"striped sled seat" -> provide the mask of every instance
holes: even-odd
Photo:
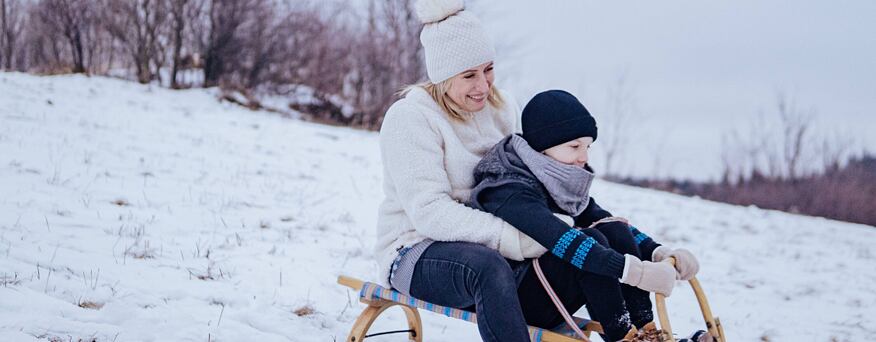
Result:
[[[423,341],[422,323],[417,309],[422,309],[445,315],[446,316],[476,323],[477,319],[476,314],[468,311],[433,304],[400,293],[394,290],[385,288],[374,283],[368,282],[345,276],[339,276],[338,283],[359,292],[359,300],[367,305],[355,322],[346,340],[348,342],[358,342],[373,336],[396,333],[407,333],[410,341]],[[370,327],[379,315],[388,308],[397,305],[405,312],[409,329],[367,334]],[[551,330],[529,326],[530,337],[533,342],[562,342],[583,341],[575,335],[573,330],[564,323],[558,328]],[[575,321],[588,337],[593,332],[602,333],[602,327],[597,322],[582,318],[574,317]]]

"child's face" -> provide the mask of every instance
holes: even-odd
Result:
[[[593,137],[582,137],[547,149],[543,153],[560,162],[565,164],[583,167],[588,163],[589,154],[588,154],[590,146],[593,142]]]

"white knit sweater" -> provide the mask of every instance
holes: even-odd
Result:
[[[489,149],[507,135],[520,131],[519,106],[503,92],[506,103],[500,111],[488,104],[482,111],[475,113],[466,121],[455,120],[441,110],[437,103],[422,88],[415,88],[403,98],[393,104],[386,113],[380,132],[380,147],[384,170],[384,199],[379,208],[375,252],[379,268],[378,281],[386,287],[390,266],[401,248],[411,246],[427,238],[438,241],[460,241],[478,243],[497,250],[507,258],[518,260],[539,256],[546,251],[542,246],[507,223],[491,214],[467,207],[463,203],[467,201],[474,183],[473,169]]]

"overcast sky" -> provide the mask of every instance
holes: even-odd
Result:
[[[739,0],[726,2],[680,1],[643,2],[583,1],[578,0],[541,2],[518,0],[490,1],[468,1],[469,8],[480,17],[497,41],[497,75],[500,84],[515,94],[521,105],[537,91],[549,88],[567,89],[578,95],[598,119],[607,115],[607,89],[615,85],[620,75],[626,74],[633,101],[639,114],[638,126],[630,129],[636,140],[628,154],[625,169],[632,174],[690,177],[696,178],[717,177],[720,166],[721,135],[731,127],[748,122],[759,112],[775,112],[777,92],[792,94],[800,108],[816,110],[820,119],[818,131],[837,131],[856,136],[859,148],[876,151],[876,62],[876,1],[771,1]],[[660,163],[654,160],[657,154],[662,155]]]

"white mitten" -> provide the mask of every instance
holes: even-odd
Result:
[[[627,254],[625,257],[625,264],[622,278],[619,280],[623,283],[631,285],[650,292],[654,292],[662,294],[669,298],[675,284],[676,270],[667,262],[654,262],[642,261],[632,255]]]
[[[525,259],[521,248],[521,242],[520,235],[523,235],[515,228],[509,225],[505,225],[501,233],[498,248],[499,253],[504,257],[512,260],[521,261]]]
[[[652,258],[650,259],[654,262],[659,262],[664,260],[672,250],[671,248],[664,246],[661,245],[654,249],[652,253]]]
[[[669,257],[674,257],[676,260],[677,278],[686,281],[691,279],[698,273],[699,267],[698,259],[688,250],[683,248],[673,249],[663,246],[658,246],[652,254],[652,259],[656,262],[662,261]]]
[[[539,243],[527,235],[523,233],[518,231],[519,233],[521,250],[523,257],[528,258],[537,258],[541,256],[548,251],[547,249]]]

